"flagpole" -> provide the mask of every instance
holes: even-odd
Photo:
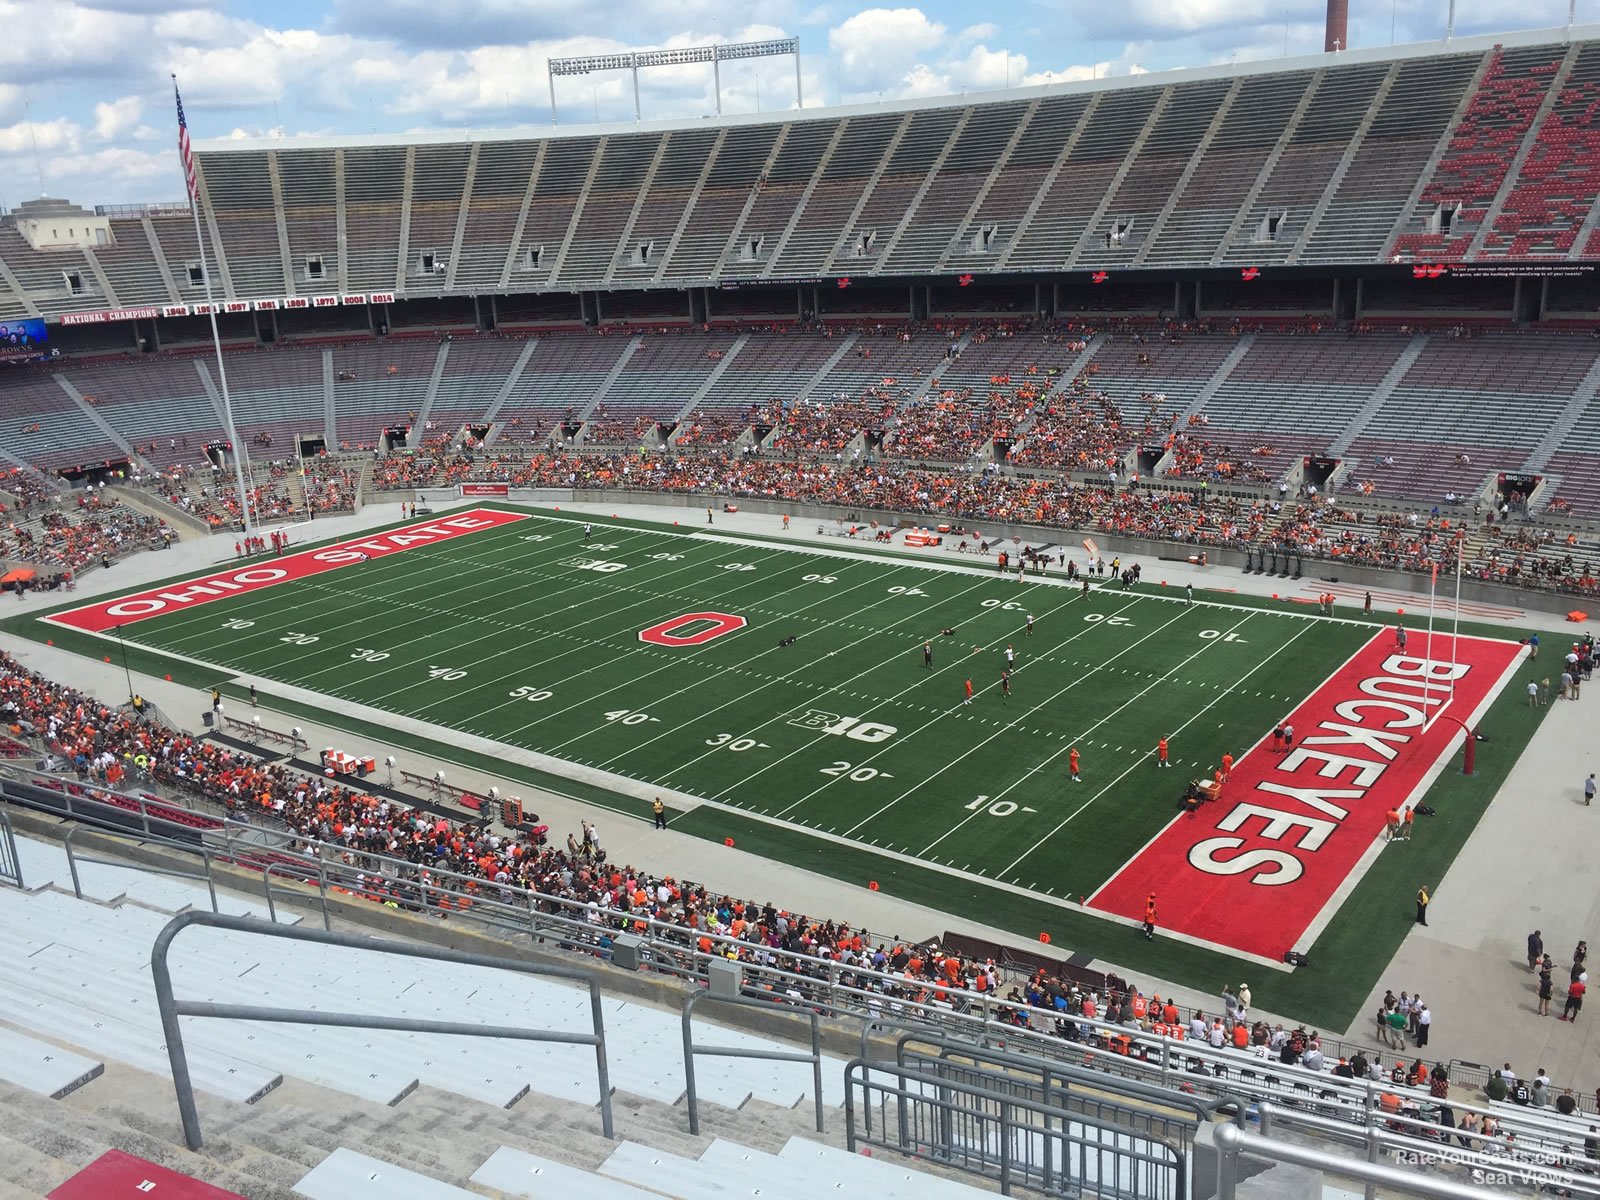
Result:
[[[1423,704],[1424,724],[1425,729],[1432,723],[1428,718],[1431,677],[1430,665],[1432,660],[1431,641],[1433,633],[1438,566],[1435,561],[1432,566],[1431,577],[1427,634],[1425,638],[1422,658],[1424,686]]]
[[[1450,686],[1451,694],[1453,699],[1455,678],[1455,666],[1457,662],[1457,641],[1459,634],[1459,626],[1465,538],[1463,534],[1457,533],[1458,558],[1456,572],[1455,610],[1452,632],[1451,655],[1452,676]]]
[[[243,469],[242,451],[233,421],[230,398],[205,245],[200,218],[200,200],[198,188],[192,169],[192,157],[185,118],[174,72],[172,76],[177,101],[180,135],[180,152],[190,196],[208,316],[216,359],[222,403],[224,429],[232,454],[243,532],[248,536],[252,531],[249,496]]]

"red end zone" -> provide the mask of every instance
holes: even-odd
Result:
[[[527,519],[524,514],[481,508],[278,558],[259,559],[176,583],[50,615],[45,620],[92,633],[180,609],[319,574],[362,561]]]
[[[1197,816],[1180,816],[1089,900],[1089,906],[1142,922],[1147,894],[1157,893],[1160,928],[1276,961],[1298,944],[1384,831],[1386,811],[1406,805],[1435,766],[1448,756],[1461,728],[1451,717],[1468,722],[1497,690],[1523,649],[1518,643],[1460,637],[1454,663],[1407,656],[1394,648],[1392,632],[1382,630],[1287,718],[1295,732],[1295,748],[1286,755],[1274,749],[1270,734],[1236,763],[1219,801],[1202,805]],[[1455,692],[1443,716],[1426,726],[1441,709],[1452,681]],[[1411,632],[1411,649],[1419,647],[1426,635]],[[1438,637],[1435,644],[1446,654],[1447,640]]]

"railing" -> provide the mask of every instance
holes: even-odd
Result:
[[[896,1065],[977,1082],[980,1078],[996,1081],[1006,1090],[1041,1103],[1057,1104],[1097,1118],[1113,1118],[1127,1126],[1141,1126],[1163,1140],[1180,1144],[1186,1152],[1192,1144],[1195,1130],[1226,1104],[1243,1118],[1243,1100],[1203,1101],[1181,1091],[1128,1081],[1119,1084],[1114,1098],[1105,1091],[1104,1075],[1091,1069],[912,1031],[896,1038],[894,1060]],[[934,1054],[914,1049],[920,1042]],[[1172,1112],[1185,1114],[1174,1119]]]
[[[94,210],[96,215],[116,219],[137,219],[146,215],[153,216],[188,216],[191,210],[189,203],[172,201],[135,204],[109,205],[96,205]]]
[[[603,1135],[609,1139],[615,1136],[600,987],[594,974],[573,969],[383,940],[371,937],[267,925],[250,918],[190,912],[177,916],[158,933],[152,952],[152,975],[186,1142],[190,1150],[197,1151],[204,1145],[179,1020],[182,1016],[381,1030],[436,1035],[460,1035],[591,1046],[595,1049]],[[526,1028],[269,1007],[178,1000],[174,993],[168,960],[171,943],[181,932],[195,926],[413,958],[564,979],[585,985],[589,993],[592,1033],[586,1034]]]
[[[1257,1135],[1235,1126],[1219,1126],[1214,1134],[1218,1153],[1218,1200],[1236,1200],[1243,1157],[1294,1165],[1361,1181],[1368,1200],[1375,1196],[1378,1189],[1437,1200],[1481,1200],[1485,1196],[1525,1189],[1532,1194],[1595,1195],[1596,1181],[1575,1169],[1571,1156],[1554,1156],[1506,1147],[1502,1153],[1474,1155],[1451,1149],[1447,1142],[1431,1150],[1404,1139],[1380,1135],[1375,1138],[1371,1160],[1363,1162],[1316,1147],[1272,1136],[1268,1125],[1275,1112],[1263,1108],[1263,1131]],[[1466,1166],[1470,1181],[1459,1182],[1419,1168],[1447,1165]],[[1385,1153],[1395,1159],[1393,1166],[1377,1160]]]
[[[686,1086],[686,1104],[690,1134],[699,1135],[700,1127],[695,1062],[695,1056],[727,1057],[786,1062],[806,1062],[812,1066],[815,1126],[818,1133],[825,1133],[820,1022],[816,1011],[798,1013],[793,1009],[786,1010],[792,1015],[802,1015],[810,1019],[810,1053],[753,1048],[698,1044],[693,1041],[693,1012],[702,1003],[718,1003],[770,1010],[774,1008],[774,1001],[734,995],[722,997],[710,991],[695,990],[686,997],[682,1005],[681,1020]]]
[[[19,888],[24,886],[22,872],[13,829],[8,812],[0,808],[0,882],[8,882]]]
[[[194,845],[205,830],[202,826],[172,819],[163,813],[191,815],[193,811],[174,801],[148,799],[93,785],[80,784],[70,777],[45,777],[49,782],[35,782],[30,779],[0,779],[0,798],[23,807],[41,809],[102,829],[138,830],[148,837]],[[218,820],[215,826],[220,829],[224,823]]]
[[[66,833],[63,841],[75,898],[84,899],[79,864],[96,864],[126,868],[126,862],[87,857],[75,849],[72,840],[88,826],[74,825]],[[214,874],[212,870],[210,853],[204,846],[194,848],[202,857],[203,873],[185,872],[170,868],[141,864],[141,868],[155,874],[201,882],[207,886],[212,913],[219,911]],[[106,836],[132,836],[116,831],[90,830]]]
[[[1190,1164],[1182,1149],[1116,1124],[1001,1091],[995,1078],[973,1083],[886,1062],[855,1059],[846,1066],[846,1145],[853,1154],[865,1147],[882,1148],[998,1181],[1003,1196],[1019,1185],[1062,1197],[1089,1195],[1127,1200],[1186,1200],[1191,1193]]]

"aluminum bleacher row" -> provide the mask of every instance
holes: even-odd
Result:
[[[1578,255],[1597,179],[1593,125],[1600,44],[1522,37],[1501,45],[1485,39],[1165,75],[1056,85],[976,100],[949,98],[805,117],[618,132],[555,131],[549,137],[362,147],[213,145],[198,153],[215,279],[225,296],[239,299],[382,291],[409,298],[821,277],[1243,264],[1377,263],[1398,252],[1443,259]],[[12,226],[0,226],[0,259],[43,314],[201,300],[192,223],[182,210],[112,218],[113,244],[90,251],[35,251]],[[19,297],[0,300],[0,316],[27,311]]]
[[[1015,442],[1017,465],[1085,469],[1083,439],[1060,441],[1064,425],[1094,425],[1093,469],[1104,469],[1138,448],[1159,454],[1170,437],[1182,454],[1169,474],[1202,479],[1223,463],[1249,457],[1249,479],[1274,483],[1308,453],[1349,459],[1352,482],[1371,496],[1436,503],[1449,492],[1471,497],[1494,472],[1551,473],[1551,497],[1578,516],[1598,516],[1600,341],[1569,333],[1478,334],[1258,330],[1247,333],[1125,329],[1083,341],[1055,326],[973,331],[888,325],[854,332],[646,333],[628,336],[549,332],[536,338],[376,339],[329,348],[290,346],[228,353],[224,358],[239,436],[257,459],[293,458],[296,435],[324,440],[329,449],[371,450],[383,429],[424,424],[411,445],[450,448],[468,427],[489,428],[493,446],[537,448],[565,428],[586,447],[655,447],[657,435],[688,449],[730,446],[752,428],[775,454],[838,454],[864,432],[890,459],[967,463],[973,456],[1005,462],[1005,444]],[[150,468],[205,466],[204,445],[221,436],[214,362],[206,358],[155,356],[106,362],[61,362],[12,370],[0,397],[0,451],[43,468],[62,468],[133,452]]]

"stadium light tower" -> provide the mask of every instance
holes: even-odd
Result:
[[[578,76],[600,71],[627,70],[631,71],[636,122],[641,120],[639,77],[639,68],[686,65],[709,62],[713,68],[716,115],[722,114],[720,87],[720,62],[792,54],[795,60],[796,106],[802,105],[801,69],[798,37],[741,43],[722,44],[667,50],[632,51],[613,54],[551,58],[547,64],[552,124],[558,123],[554,80],[556,76]]]

